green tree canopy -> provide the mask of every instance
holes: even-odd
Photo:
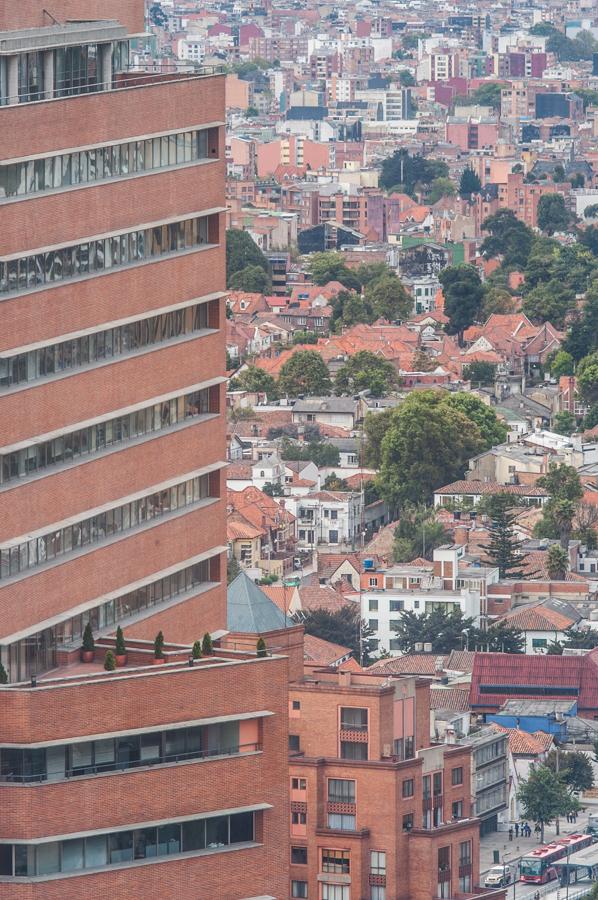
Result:
[[[416,644],[428,643],[432,645],[432,653],[448,653],[452,650],[463,648],[465,641],[465,632],[472,632],[476,631],[473,618],[466,618],[458,607],[450,611],[444,608],[436,608],[418,615],[414,612],[404,610],[399,614],[398,623],[394,629],[399,648],[406,653],[414,652]]]
[[[540,825],[540,843],[544,843],[544,827],[555,819],[579,808],[577,801],[570,793],[562,778],[545,765],[531,765],[528,779],[522,782],[518,794],[518,799],[522,806],[524,818]]]
[[[297,460],[312,461],[319,467],[323,467],[338,466],[340,461],[340,453],[337,447],[331,444],[315,440],[299,443],[283,438],[281,445],[281,459],[297,461]]]
[[[496,378],[496,365],[488,362],[480,361],[475,361],[463,367],[463,379],[471,381],[472,385],[493,385]]]
[[[506,208],[502,208],[482,222],[482,229],[488,233],[480,248],[483,255],[487,258],[502,256],[506,266],[517,268],[525,268],[532,246],[532,231],[523,222],[519,220],[511,210]]]
[[[399,74],[399,79],[401,86],[406,87],[411,87],[416,85],[416,81],[412,73],[406,69],[402,69]]]
[[[540,197],[538,204],[538,227],[548,235],[554,234],[555,232],[566,231],[570,221],[570,215],[565,205],[563,194],[557,193],[551,194],[545,194]]]
[[[437,177],[431,182],[428,200],[430,204],[434,204],[444,197],[453,197],[456,193],[456,189],[452,180],[447,177]]]
[[[577,361],[590,354],[593,350],[598,349],[598,279],[595,279],[587,292],[582,312],[575,319],[563,343],[563,349],[569,352],[573,357]]]
[[[471,166],[467,166],[462,173],[459,186],[459,193],[461,197],[465,199],[476,193],[480,193],[482,185],[479,177]]]
[[[592,219],[598,217],[598,203],[594,203],[596,204],[591,204],[586,207],[583,214],[585,219]],[[594,93],[596,93],[597,97],[597,104],[598,102],[598,91]]]
[[[380,185],[387,190],[401,183],[406,194],[412,195],[418,185],[431,185],[435,178],[450,176],[447,164],[438,160],[428,159],[420,155],[411,155],[405,150],[401,149],[394,152],[392,156],[383,160],[380,181]]]
[[[408,318],[413,308],[413,299],[409,294],[395,275],[389,274],[372,282],[365,288],[365,303],[371,310],[374,318],[383,318],[389,321]]]
[[[419,503],[429,500],[435,488],[462,478],[469,459],[485,447],[485,442],[477,425],[461,410],[445,402],[445,393],[438,391],[424,391],[412,394],[382,422],[388,425],[381,440],[379,452],[372,448],[368,452],[369,458],[380,457],[380,468],[377,481],[382,494],[393,506],[408,501]],[[365,426],[369,443],[378,436]]]
[[[262,252],[253,240],[248,232],[229,228],[226,232],[226,266],[227,286],[230,286],[233,275],[249,267],[257,266],[264,270],[269,275],[269,266],[268,261]]]
[[[555,414],[552,428],[555,433],[567,436],[569,436],[577,430],[577,422],[575,416],[569,411],[566,410]]]
[[[286,394],[292,397],[296,397],[300,395],[326,396],[331,393],[331,382],[327,367],[322,357],[316,350],[297,350],[281,367],[278,384],[281,394]]]
[[[249,265],[231,275],[228,287],[235,290],[265,294],[270,293],[271,287],[271,279],[268,272],[258,265]]]
[[[505,83],[492,81],[481,84],[478,88],[465,97],[458,97],[458,105],[463,106],[479,105],[480,106],[489,106],[496,110],[500,110],[502,89],[505,87]]]
[[[514,530],[515,515],[510,511],[511,501],[509,494],[505,493],[494,496],[489,504],[490,525],[488,529],[489,533],[489,543],[482,547],[486,552],[492,564],[499,568],[499,579],[507,578],[520,579],[526,577],[526,573],[522,566],[527,555],[521,550],[521,542],[517,537]]]
[[[354,272],[348,268],[342,254],[332,251],[314,253],[310,256],[309,263],[309,269],[314,283],[318,285],[324,285],[332,281],[337,281],[341,283],[349,290],[359,290],[361,286],[359,280]]]
[[[351,490],[350,486],[346,479],[340,478],[335,472],[331,472],[326,478],[324,482],[323,489],[338,492],[346,492]]]
[[[484,286],[484,291],[480,314],[480,321],[486,321],[491,315],[496,314],[504,315],[513,313],[517,311],[517,301],[507,289],[493,286],[487,281]]]
[[[334,389],[336,394],[343,395],[353,395],[364,390],[369,390],[374,397],[382,397],[397,387],[399,382],[397,371],[391,362],[369,351],[360,351],[348,359],[338,372],[335,381]]]
[[[449,541],[449,536],[441,522],[437,522],[433,509],[424,505],[417,506],[407,503],[401,511],[399,522],[394,532],[393,556],[396,563],[406,563],[416,558],[422,557],[431,560],[433,556],[433,549]]]
[[[249,366],[231,380],[229,386],[230,391],[240,390],[252,392],[266,393],[269,401],[278,399],[278,389],[277,384],[273,376],[256,366]]]
[[[564,350],[560,349],[548,355],[546,362],[545,368],[549,371],[553,378],[559,378],[565,376],[573,375],[575,367],[575,362],[571,354]]]
[[[480,277],[475,267],[470,265],[462,264],[447,267],[440,272],[439,279],[442,285],[445,301],[444,310],[449,319],[446,329],[449,334],[456,334],[461,345],[463,341],[463,332],[479,318],[482,297],[484,293]]]
[[[598,403],[598,351],[594,351],[579,362],[577,369],[577,382],[578,388],[584,400],[590,404]]]
[[[498,419],[493,409],[473,394],[465,392],[446,393],[444,404],[465,414],[470,421],[477,425],[484,444],[484,449],[488,449],[506,441],[508,431],[506,425]]]
[[[523,311],[529,318],[539,322],[549,322],[557,328],[563,328],[568,314],[575,306],[575,293],[570,287],[558,280],[554,279],[547,283],[539,285],[531,290],[524,298],[522,307]]]
[[[592,765],[590,759],[583,751],[558,751],[558,771],[560,776],[569,789],[575,791],[585,791],[591,789],[594,785],[594,778]],[[552,750],[548,755],[545,761],[546,766],[553,772],[557,772],[557,750]]]
[[[567,550],[573,527],[573,522],[577,507],[583,497],[583,488],[577,471],[574,467],[563,464],[550,464],[548,473],[540,477],[537,482],[538,486],[544,488],[551,497],[542,509],[542,518],[534,530],[535,536],[560,539],[562,548]]]
[[[335,613],[325,609],[318,609],[302,612],[295,616],[296,623],[303,625],[306,633],[351,649],[354,658],[366,665],[370,663],[375,646],[372,636],[373,632],[361,618],[358,604],[351,606],[347,604]]]

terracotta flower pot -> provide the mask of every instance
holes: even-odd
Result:
[[[166,662],[166,658],[164,657],[153,657],[151,660],[151,664],[154,665],[158,665],[165,664]]]
[[[126,666],[127,662],[127,654],[122,654],[120,655],[116,654],[115,657],[116,666],[118,667],[122,667]]]
[[[86,663],[92,663],[95,658],[95,650],[87,650],[81,649],[80,656],[81,662]]]

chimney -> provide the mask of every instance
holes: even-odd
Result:
[[[454,541],[456,545],[463,546],[468,543],[468,529],[466,525],[461,525],[456,527],[454,531]]]
[[[339,686],[344,687],[351,687],[351,671],[339,671],[338,676],[339,674]]]
[[[454,726],[448,725],[445,732],[445,743],[447,744],[454,745],[456,742],[456,736]]]

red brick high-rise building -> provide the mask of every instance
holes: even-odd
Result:
[[[223,652],[192,667],[186,662],[192,640],[226,627],[224,352],[224,75],[208,68],[162,75],[129,70],[129,38],[144,31],[144,0],[56,0],[44,9],[41,0],[0,4],[0,551],[0,660],[10,683],[0,688],[0,896],[7,898],[78,898],[90,892],[127,900],[145,895],[168,896],[239,898],[280,894],[287,884],[286,700],[287,664],[281,657],[255,658],[255,653]],[[128,666],[111,675],[102,669],[103,654],[120,624],[129,648]],[[84,667],[77,661],[85,624],[96,634],[96,662]],[[150,668],[153,640],[161,629],[167,642],[167,665]]]

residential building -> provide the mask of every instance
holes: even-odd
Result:
[[[358,402],[351,397],[334,397],[323,397],[325,398],[310,397],[303,400],[297,400],[293,407],[293,424],[319,424],[332,425],[350,431],[355,427],[358,408]]]
[[[397,898],[401,900],[428,900],[433,897],[475,896],[479,868],[479,822],[471,816],[471,748],[456,744],[429,745],[429,686],[421,678],[395,678],[321,668],[308,673],[301,682],[291,684],[289,705],[291,897],[319,897],[325,900],[349,900],[353,897]]]
[[[480,821],[480,836],[497,831],[499,817],[507,807],[508,795],[507,767],[508,739],[506,735],[493,729],[484,729],[480,734],[470,735],[461,742],[472,748],[471,767],[471,784],[472,812]]]
[[[462,504],[467,507],[476,507],[483,498],[499,495],[509,495],[517,499],[513,502],[517,504],[522,502],[531,506],[542,507],[549,499],[548,492],[542,488],[531,485],[502,483],[490,481],[478,481],[472,480],[461,480],[434,490],[434,503],[435,507],[448,506],[455,504]]]
[[[361,540],[363,509],[363,495],[359,492],[321,490],[301,497],[286,499],[285,506],[293,510],[296,516],[298,546],[314,548],[321,544],[335,545],[348,545],[353,549],[358,548]]]

